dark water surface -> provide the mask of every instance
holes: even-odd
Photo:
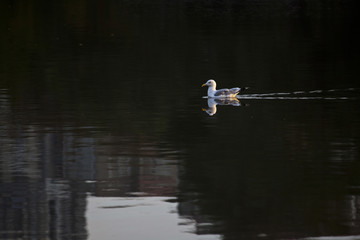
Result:
[[[0,239],[293,239],[360,239],[360,121],[359,42],[355,1],[201,1],[154,1],[108,1],[1,1],[0,7]],[[248,92],[237,101],[214,101],[203,97],[207,91],[199,86],[210,78],[217,80],[219,87],[249,86]]]

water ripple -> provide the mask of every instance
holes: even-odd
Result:
[[[274,100],[354,100],[359,99],[360,88],[346,88],[344,89],[314,90],[304,91],[300,90],[298,91],[286,92],[264,93],[245,94],[237,96],[238,99],[251,99]]]

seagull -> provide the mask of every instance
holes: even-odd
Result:
[[[248,89],[247,87],[243,88],[239,88],[237,87],[229,89],[222,89],[216,90],[216,83],[212,78],[205,83],[201,85],[203,86],[201,87],[208,86],[208,97],[215,98],[233,98],[242,91]]]

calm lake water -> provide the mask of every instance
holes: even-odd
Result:
[[[0,239],[155,239],[159,240],[250,239],[360,239],[360,122],[359,41],[355,1],[225,1],[188,0],[184,1],[67,1],[1,1],[0,10]],[[238,100],[221,101],[205,98],[206,90],[200,85],[213,77],[220,87],[251,87]]]

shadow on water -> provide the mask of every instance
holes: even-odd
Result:
[[[208,122],[209,134],[199,143],[192,142],[186,145],[192,161],[187,161],[184,182],[180,183],[181,190],[180,204],[188,204],[194,206],[192,210],[179,213],[191,216],[201,222],[212,222],[215,226],[199,227],[199,232],[221,233],[227,239],[267,237],[273,239],[282,239],[313,236],[358,235],[359,185],[358,141],[357,134],[359,128],[356,122],[359,116],[356,109],[358,102],[345,100],[336,101],[305,101],[279,100],[275,102],[257,100],[245,108],[222,108],[216,118]],[[346,130],[342,124],[344,121],[350,128]]]
[[[1,52],[0,67],[0,239],[100,239],[110,235],[114,238],[144,239],[144,234],[159,233],[154,239],[259,239],[290,239],[314,236],[347,236],[360,235],[359,216],[359,134],[360,130],[358,66],[358,38],[354,33],[354,1],[322,1],[318,3],[311,1],[195,1],[153,3],[120,1],[98,2],[1,1],[0,6]],[[233,101],[221,101],[201,98],[205,92],[197,86],[213,76],[224,86],[245,85],[261,93],[248,93]],[[200,109],[207,105],[207,114]]]

